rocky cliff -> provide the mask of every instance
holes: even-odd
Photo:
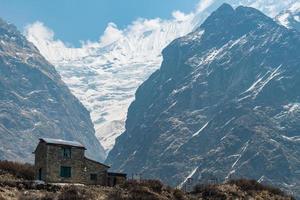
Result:
[[[209,177],[213,176],[221,180],[237,177],[245,177],[276,185],[300,195],[300,146],[300,93],[299,89],[300,79],[300,33],[279,25],[273,20],[257,10],[247,7],[240,7],[233,9],[229,4],[224,4],[217,10],[197,29],[192,33],[173,42],[163,51],[163,62],[161,68],[139,87],[134,100],[129,109],[126,124],[126,131],[118,138],[115,146],[108,156],[107,162],[112,164],[113,168],[130,173],[138,173],[145,177],[158,178],[170,184],[183,186],[189,179],[199,183]]]
[[[95,132],[90,117],[89,113],[83,106],[70,92],[52,65],[47,62],[40,54],[38,50],[22,36],[18,30],[12,25],[0,19],[0,160],[4,159],[24,161],[28,162],[33,160],[33,151],[38,142],[38,138],[42,137],[61,138],[71,140],[77,140],[83,143],[88,148],[88,155],[93,158],[99,160],[104,160],[104,151],[95,136]]]

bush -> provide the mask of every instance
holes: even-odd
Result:
[[[58,197],[58,200],[87,200],[94,199],[93,196],[93,194],[86,189],[82,187],[70,186],[66,186],[68,187],[64,187]]]
[[[109,194],[108,199],[111,200],[124,200],[123,196],[121,191],[117,189],[114,190]]]
[[[193,191],[191,192],[194,194],[201,194],[202,198],[205,199],[212,199],[225,200],[227,199],[225,194],[221,191],[218,190],[215,185],[206,185],[200,184],[195,186]]]
[[[128,180],[130,181],[126,181],[123,185],[120,186],[123,188],[130,190],[130,189],[134,189],[138,187],[144,187],[148,188],[152,191],[157,193],[161,193],[163,189],[164,186],[161,181],[157,180],[143,180],[139,181],[133,180]]]
[[[161,181],[157,180],[144,180],[146,181],[142,181],[141,184],[144,186],[149,188],[153,191],[157,193],[161,193],[163,189],[163,185],[164,186]]]
[[[178,189],[175,189],[173,192],[174,199],[177,200],[185,200],[186,199],[184,194],[182,190]]]
[[[9,173],[13,175],[18,178],[28,180],[34,180],[34,168],[32,165],[28,164],[24,164],[15,162],[7,161],[0,161],[0,171],[7,173]]]
[[[47,193],[43,195],[44,194],[37,195],[39,194],[34,194],[26,192],[24,192],[19,195],[18,200],[53,200],[55,199],[55,195],[52,193]]]
[[[255,180],[239,179],[237,180],[231,180],[228,182],[229,184],[238,186],[240,189],[246,192],[256,191],[260,192],[263,191],[267,191],[271,193],[272,194],[282,196],[286,196],[286,194],[284,192],[277,188],[270,186],[264,185],[260,183],[259,183]]]

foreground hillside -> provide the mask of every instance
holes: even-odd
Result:
[[[293,198],[284,194],[283,192],[278,189],[260,184],[255,181],[245,180],[240,180],[230,181],[224,184],[204,185],[197,185],[191,193],[184,193],[182,190],[176,189],[163,185],[160,181],[154,180],[135,181],[131,180],[114,188],[97,186],[71,185],[65,185],[61,184],[51,185],[43,184],[40,182],[33,181],[33,166],[26,164],[22,164],[4,161],[5,162],[0,162],[0,200],[190,200],[213,199],[225,200],[226,199],[239,199],[292,200]]]
[[[88,147],[88,154],[93,158],[99,160],[104,160],[104,151],[100,144],[96,139],[93,125],[89,113],[79,101],[71,93],[53,66],[42,57],[36,47],[32,44],[12,25],[0,19],[0,159],[20,160],[28,162],[33,160],[32,152],[34,151],[40,137],[47,137],[79,141]]]
[[[225,3],[216,11],[194,32],[171,43],[163,52],[163,62],[161,68],[142,84],[136,93],[136,98],[129,108],[126,124],[126,131],[118,138],[115,146],[107,158],[107,162],[112,164],[113,168],[119,171],[143,174],[143,177],[158,178],[169,184],[175,185],[184,185],[187,179],[199,180],[213,175],[223,180],[234,178],[245,177],[280,187],[300,196],[300,92],[299,88],[300,80],[300,33],[279,25],[272,19],[255,9],[241,6],[235,9]]]

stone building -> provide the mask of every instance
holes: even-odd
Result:
[[[126,180],[126,174],[108,173],[109,166],[85,157],[85,152],[86,148],[78,142],[74,141],[68,141],[57,139],[41,138],[37,147],[34,152],[35,156],[35,169],[36,179],[44,181],[48,183],[78,183],[92,185],[111,185],[111,179],[117,179]]]

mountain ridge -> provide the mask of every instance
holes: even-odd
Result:
[[[164,59],[161,68],[151,75],[149,79],[140,86],[136,93],[136,100],[130,105],[126,125],[126,130],[117,140],[116,145],[107,158],[107,162],[112,164],[113,169],[134,173],[140,173],[147,177],[154,178],[160,178],[167,183],[175,185],[184,185],[188,178],[192,178],[197,181],[203,179],[211,174],[223,180],[235,177],[244,177],[251,178],[279,186],[298,195],[297,176],[299,148],[292,138],[298,138],[297,130],[298,112],[297,105],[300,95],[296,88],[299,81],[296,75],[300,72],[297,67],[300,61],[299,49],[300,39],[299,33],[279,25],[272,19],[252,8],[244,7],[239,7],[233,10],[225,4],[211,14],[201,26],[194,32],[172,42],[163,52]]]
[[[1,18],[0,23],[0,95],[0,134],[1,140],[0,159],[16,160],[26,162],[33,162],[33,157],[32,153],[37,144],[40,137],[45,137],[60,138],[74,140],[78,140],[87,146],[88,150],[88,155],[95,159],[104,161],[104,151],[94,135],[94,130],[89,113],[78,100],[70,92],[53,66],[41,56],[37,48],[24,37],[17,29],[14,25],[5,23]]]

